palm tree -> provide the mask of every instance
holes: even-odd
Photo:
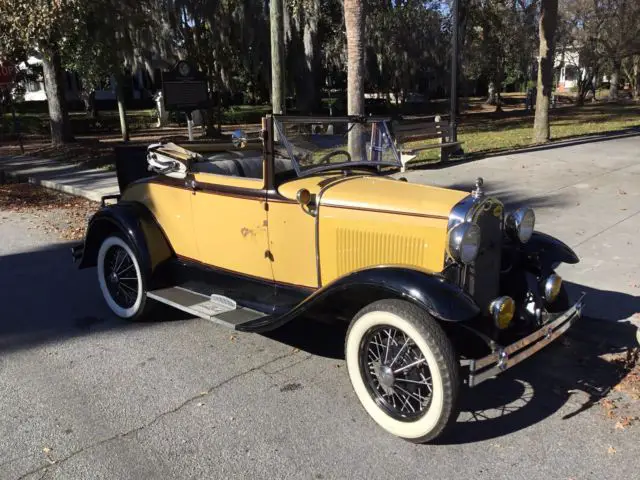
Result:
[[[347,114],[361,116],[365,115],[364,100],[364,42],[365,4],[363,0],[344,0],[344,15],[346,31],[347,47]],[[357,127],[351,129],[349,137],[349,151],[354,160],[359,160],[361,153],[360,147],[361,129]]]

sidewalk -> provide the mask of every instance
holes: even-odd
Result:
[[[4,171],[7,176],[27,179],[31,183],[37,184],[52,189],[83,197],[93,201],[99,202],[103,196],[120,193],[115,170],[82,168],[72,164],[63,164],[57,161],[27,156],[12,157],[8,156],[0,157],[0,171]]]

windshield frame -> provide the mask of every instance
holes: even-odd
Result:
[[[385,166],[401,168],[401,159],[390,131],[388,123],[391,121],[391,117],[376,117],[372,116],[368,117],[354,116],[330,117],[304,117],[280,115],[273,115],[274,123],[274,127],[291,160],[293,166],[297,176],[302,177],[309,176],[324,171],[350,169],[360,167],[378,167]],[[382,133],[387,135],[390,140],[390,148],[396,161],[373,161],[369,160],[353,161],[323,165],[302,169],[293,152],[293,145],[281,129],[282,123],[314,124],[341,123],[357,123],[365,125],[370,125],[374,123],[381,125],[383,129]]]

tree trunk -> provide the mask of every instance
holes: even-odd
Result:
[[[633,62],[633,69],[634,81],[632,84],[633,96],[634,100],[640,100],[640,55],[636,55],[638,56],[634,56]]]
[[[81,100],[83,101],[87,117],[93,119],[97,118],[98,114],[95,101],[95,90],[91,90],[89,93],[85,88],[80,93]]]
[[[618,60],[613,60],[613,69],[610,80],[610,86],[609,93],[608,97],[610,101],[614,101],[618,100],[619,94],[619,86],[621,66],[621,62]]]
[[[51,141],[53,145],[60,145],[73,140],[64,92],[64,70],[62,69],[60,53],[55,46],[43,54],[43,72],[45,91],[47,99],[49,113],[51,134]]]
[[[488,92],[487,99],[485,103],[489,105],[496,105],[496,93],[495,82],[491,81],[490,80],[488,87]]]
[[[284,56],[284,30],[283,7],[283,0],[270,0],[270,19],[271,41],[271,71],[272,91],[271,95],[273,114],[281,114],[285,112],[284,81],[284,74],[283,72],[285,59]]]
[[[123,74],[119,74],[116,79],[116,94],[119,114],[122,139],[124,142],[128,142],[130,138],[129,133],[129,129],[128,122],[126,116],[125,94],[124,87],[125,76]]]
[[[344,15],[346,31],[347,47],[347,110],[348,115],[364,116],[365,112],[364,97],[364,40],[365,8],[363,0],[344,0]],[[354,161],[360,160],[362,155],[362,132],[361,125],[356,125],[351,127],[349,134],[349,152]]]
[[[304,12],[304,20],[305,18],[303,33],[304,57],[304,92],[298,92],[298,97],[302,96],[302,102],[298,99],[299,104],[303,113],[311,113],[319,107],[320,102],[318,91],[319,57],[318,25],[320,14],[320,7],[319,0],[312,0],[308,5]]]
[[[550,138],[549,111],[550,103],[552,92],[554,57],[554,40],[557,23],[558,9],[558,0],[542,0],[539,24],[539,59],[537,85],[537,96],[534,126],[534,133],[533,138],[535,143],[547,142]]]

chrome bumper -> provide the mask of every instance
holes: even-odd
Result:
[[[469,364],[470,372],[467,384],[472,387],[514,366],[540,350],[564,333],[574,322],[580,318],[583,307],[584,293],[579,300],[567,311],[554,320],[533,333],[510,345],[498,349],[489,355],[476,360],[471,360]]]

